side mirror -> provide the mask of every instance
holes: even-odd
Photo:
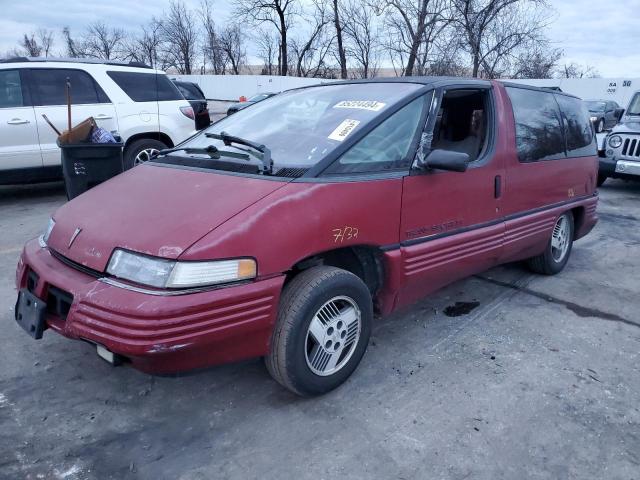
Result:
[[[436,149],[431,151],[424,161],[418,164],[419,167],[427,169],[435,169],[459,172],[465,172],[467,168],[469,160],[469,155],[465,153],[454,151]]]
[[[618,108],[613,111],[616,113],[614,113],[617,120],[620,121],[625,111],[625,109],[623,108]]]

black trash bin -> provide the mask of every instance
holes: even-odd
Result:
[[[123,143],[81,143],[77,144],[60,144],[63,174],[67,198],[70,200],[99,184],[123,172]]]

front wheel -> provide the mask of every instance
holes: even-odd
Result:
[[[528,264],[533,271],[540,274],[553,275],[559,273],[565,266],[568,261],[572,247],[574,232],[574,220],[572,212],[568,211],[559,216],[554,226],[551,238],[544,252],[540,255],[529,259]]]
[[[145,138],[136,140],[126,147],[124,151],[123,158],[124,169],[127,170],[145,162],[149,160],[161,150],[167,148],[166,144],[158,140],[152,139]]]
[[[597,133],[602,133],[604,130],[605,124],[604,119],[600,119],[597,124],[597,125],[596,129]]]
[[[368,287],[354,274],[337,268],[324,266],[311,268],[299,274],[285,286],[280,303],[278,317],[272,338],[270,352],[265,359],[266,366],[272,377],[287,389],[301,396],[310,396],[323,394],[342,384],[353,372],[360,362],[367,348],[373,315],[372,300]]]

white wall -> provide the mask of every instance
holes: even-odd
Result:
[[[589,78],[577,79],[547,79],[525,80],[510,80],[515,83],[522,83],[541,87],[558,86],[565,92],[575,95],[584,99],[606,99],[616,101],[622,108],[626,108],[629,101],[632,95],[635,91],[640,90],[640,78]]]
[[[290,89],[304,86],[313,85],[329,81],[324,79],[274,76],[252,75],[170,75],[171,78],[175,78],[180,80],[191,81],[197,83],[203,91],[207,99],[238,101],[240,96],[246,96],[247,98],[257,93],[266,92],[279,92]]]

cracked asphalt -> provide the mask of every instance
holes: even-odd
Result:
[[[33,341],[13,321],[15,265],[23,242],[41,233],[51,212],[65,200],[61,184],[0,188],[0,479],[370,479],[640,479],[640,185],[609,180],[600,191],[599,224],[590,235],[575,244],[567,269],[555,277],[535,276],[518,264],[500,267],[451,285],[405,311],[377,320],[368,351],[355,375],[339,389],[317,399],[299,399],[272,382],[259,359],[176,377],[151,377],[127,367],[113,368],[100,359],[90,345],[65,339],[49,331],[41,341]]]

